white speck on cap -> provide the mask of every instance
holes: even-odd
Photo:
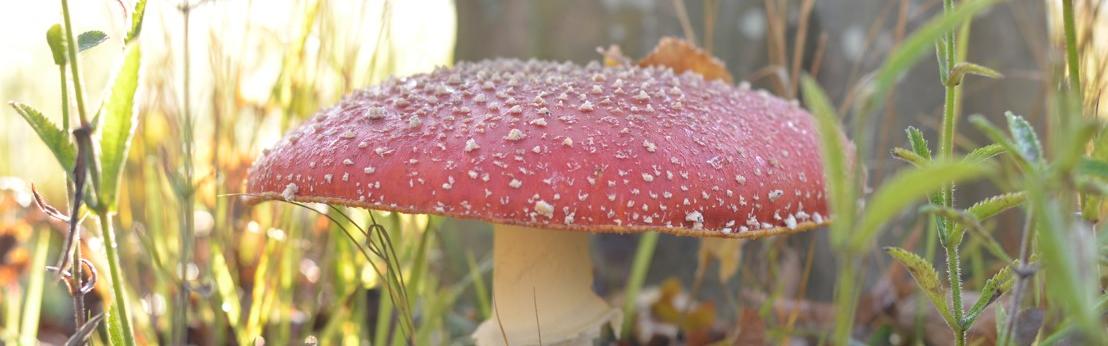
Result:
[[[534,211],[543,216],[549,218],[553,218],[554,206],[542,200],[538,200],[540,201],[535,202]]]

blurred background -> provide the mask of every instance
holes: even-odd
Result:
[[[138,97],[139,123],[124,174],[117,223],[138,333],[147,341],[165,338],[177,285],[173,284],[182,212],[194,215],[196,247],[187,278],[201,288],[189,293],[194,316],[188,332],[197,343],[243,342],[263,337],[278,345],[298,342],[308,336],[357,344],[351,335],[383,340],[391,329],[378,282],[367,265],[325,219],[287,204],[247,207],[229,194],[241,192],[247,168],[256,156],[289,129],[347,93],[391,77],[407,76],[462,61],[509,57],[587,62],[602,59],[596,49],[617,44],[632,60],[646,55],[663,36],[688,38],[721,59],[735,77],[785,98],[797,98],[796,68],[816,76],[837,105],[850,106],[852,91],[907,35],[942,9],[939,0],[719,0],[672,1],[664,0],[417,0],[395,1],[291,0],[192,0],[186,54],[181,2],[150,0],[141,38],[144,52]],[[729,255],[706,255],[698,239],[663,236],[651,265],[641,305],[654,308],[668,294],[681,295],[683,309],[704,312],[704,325],[676,328],[687,334],[700,329],[706,341],[732,337],[757,320],[778,340],[812,341],[816,330],[826,329],[836,265],[823,231],[731,245]],[[416,303],[427,344],[462,342],[486,311],[492,237],[486,224],[377,212],[396,230],[405,270],[427,276],[410,294],[428,299]],[[1038,126],[1044,124],[1046,90],[1055,86],[1047,75],[1059,53],[1053,1],[1011,1],[982,13],[972,24],[967,59],[1005,73],[1006,79],[974,79],[966,85],[963,112],[1001,120],[1004,110],[1022,114]],[[44,32],[61,18],[58,1],[0,1],[0,100],[33,104],[54,121],[60,121],[58,78]],[[35,216],[26,185],[33,182],[48,200],[65,205],[65,173],[13,109],[0,108],[0,188],[4,188],[3,227],[34,234],[23,241],[28,248],[47,232],[53,261],[62,238],[60,227]],[[903,77],[883,113],[871,126],[875,142],[867,173],[871,187],[904,164],[890,158],[891,147],[904,145],[903,128],[913,124],[934,138],[944,98],[934,58],[929,56]],[[81,55],[84,93],[93,105],[101,98],[120,58],[132,2],[116,0],[71,0],[74,25],[79,31],[102,30],[109,41]],[[593,238],[598,290],[617,302],[625,285],[638,236],[602,235]],[[48,282],[38,338],[60,343],[73,329],[65,288]],[[885,311],[889,297],[873,294],[873,318],[860,326],[882,343],[899,343],[928,337]],[[187,101],[194,121],[196,200],[190,209],[180,205],[181,191],[168,178],[181,174],[183,109]],[[912,235],[926,224],[908,214],[884,232],[881,243],[912,247]],[[865,260],[867,288],[877,292],[899,283],[884,281],[891,262],[878,251]],[[1017,214],[997,221],[997,240],[1011,253],[1018,247]],[[987,184],[959,186],[959,199],[974,200],[997,192]],[[967,276],[985,277],[995,270],[986,254],[967,264]],[[1082,24],[1098,27],[1099,1],[1082,2]],[[641,333],[677,334],[662,325],[671,322],[656,316],[657,324],[642,323]],[[779,314],[785,304],[805,304],[803,313]],[[971,136],[955,139],[959,146],[970,146],[985,140]],[[20,285],[1,282],[9,303]],[[738,275],[717,275],[722,266],[737,266]],[[183,91],[185,65],[190,72],[188,97]],[[103,247],[92,233],[89,252]],[[365,211],[349,210],[355,220],[365,220]]]

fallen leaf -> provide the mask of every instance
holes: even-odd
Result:
[[[719,264],[718,269],[718,279],[722,282],[726,282],[737,273],[741,263],[743,239],[710,239],[706,238],[700,240],[700,246],[698,252],[698,265],[696,273],[696,281],[700,282],[704,272],[708,266],[709,262],[713,259],[717,260]]]
[[[655,66],[662,66],[671,68],[677,73],[691,71],[699,74],[708,80],[718,80],[728,83],[732,83],[733,79],[723,62],[696,46],[684,40],[671,37],[663,37],[652,52],[638,62],[638,66],[642,67]]]

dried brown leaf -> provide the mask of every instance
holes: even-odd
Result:
[[[652,52],[638,62],[638,66],[642,67],[655,66],[662,66],[671,68],[677,73],[691,71],[699,74],[709,80],[718,80],[728,83],[734,82],[732,76],[722,61],[712,56],[708,53],[685,40],[664,36]]]

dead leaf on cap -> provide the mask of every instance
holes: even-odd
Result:
[[[652,52],[638,62],[639,67],[658,66],[670,67],[677,73],[692,71],[701,75],[708,80],[719,80],[729,83],[733,83],[733,78],[722,61],[712,56],[698,47],[684,40],[671,37],[664,37]]]

